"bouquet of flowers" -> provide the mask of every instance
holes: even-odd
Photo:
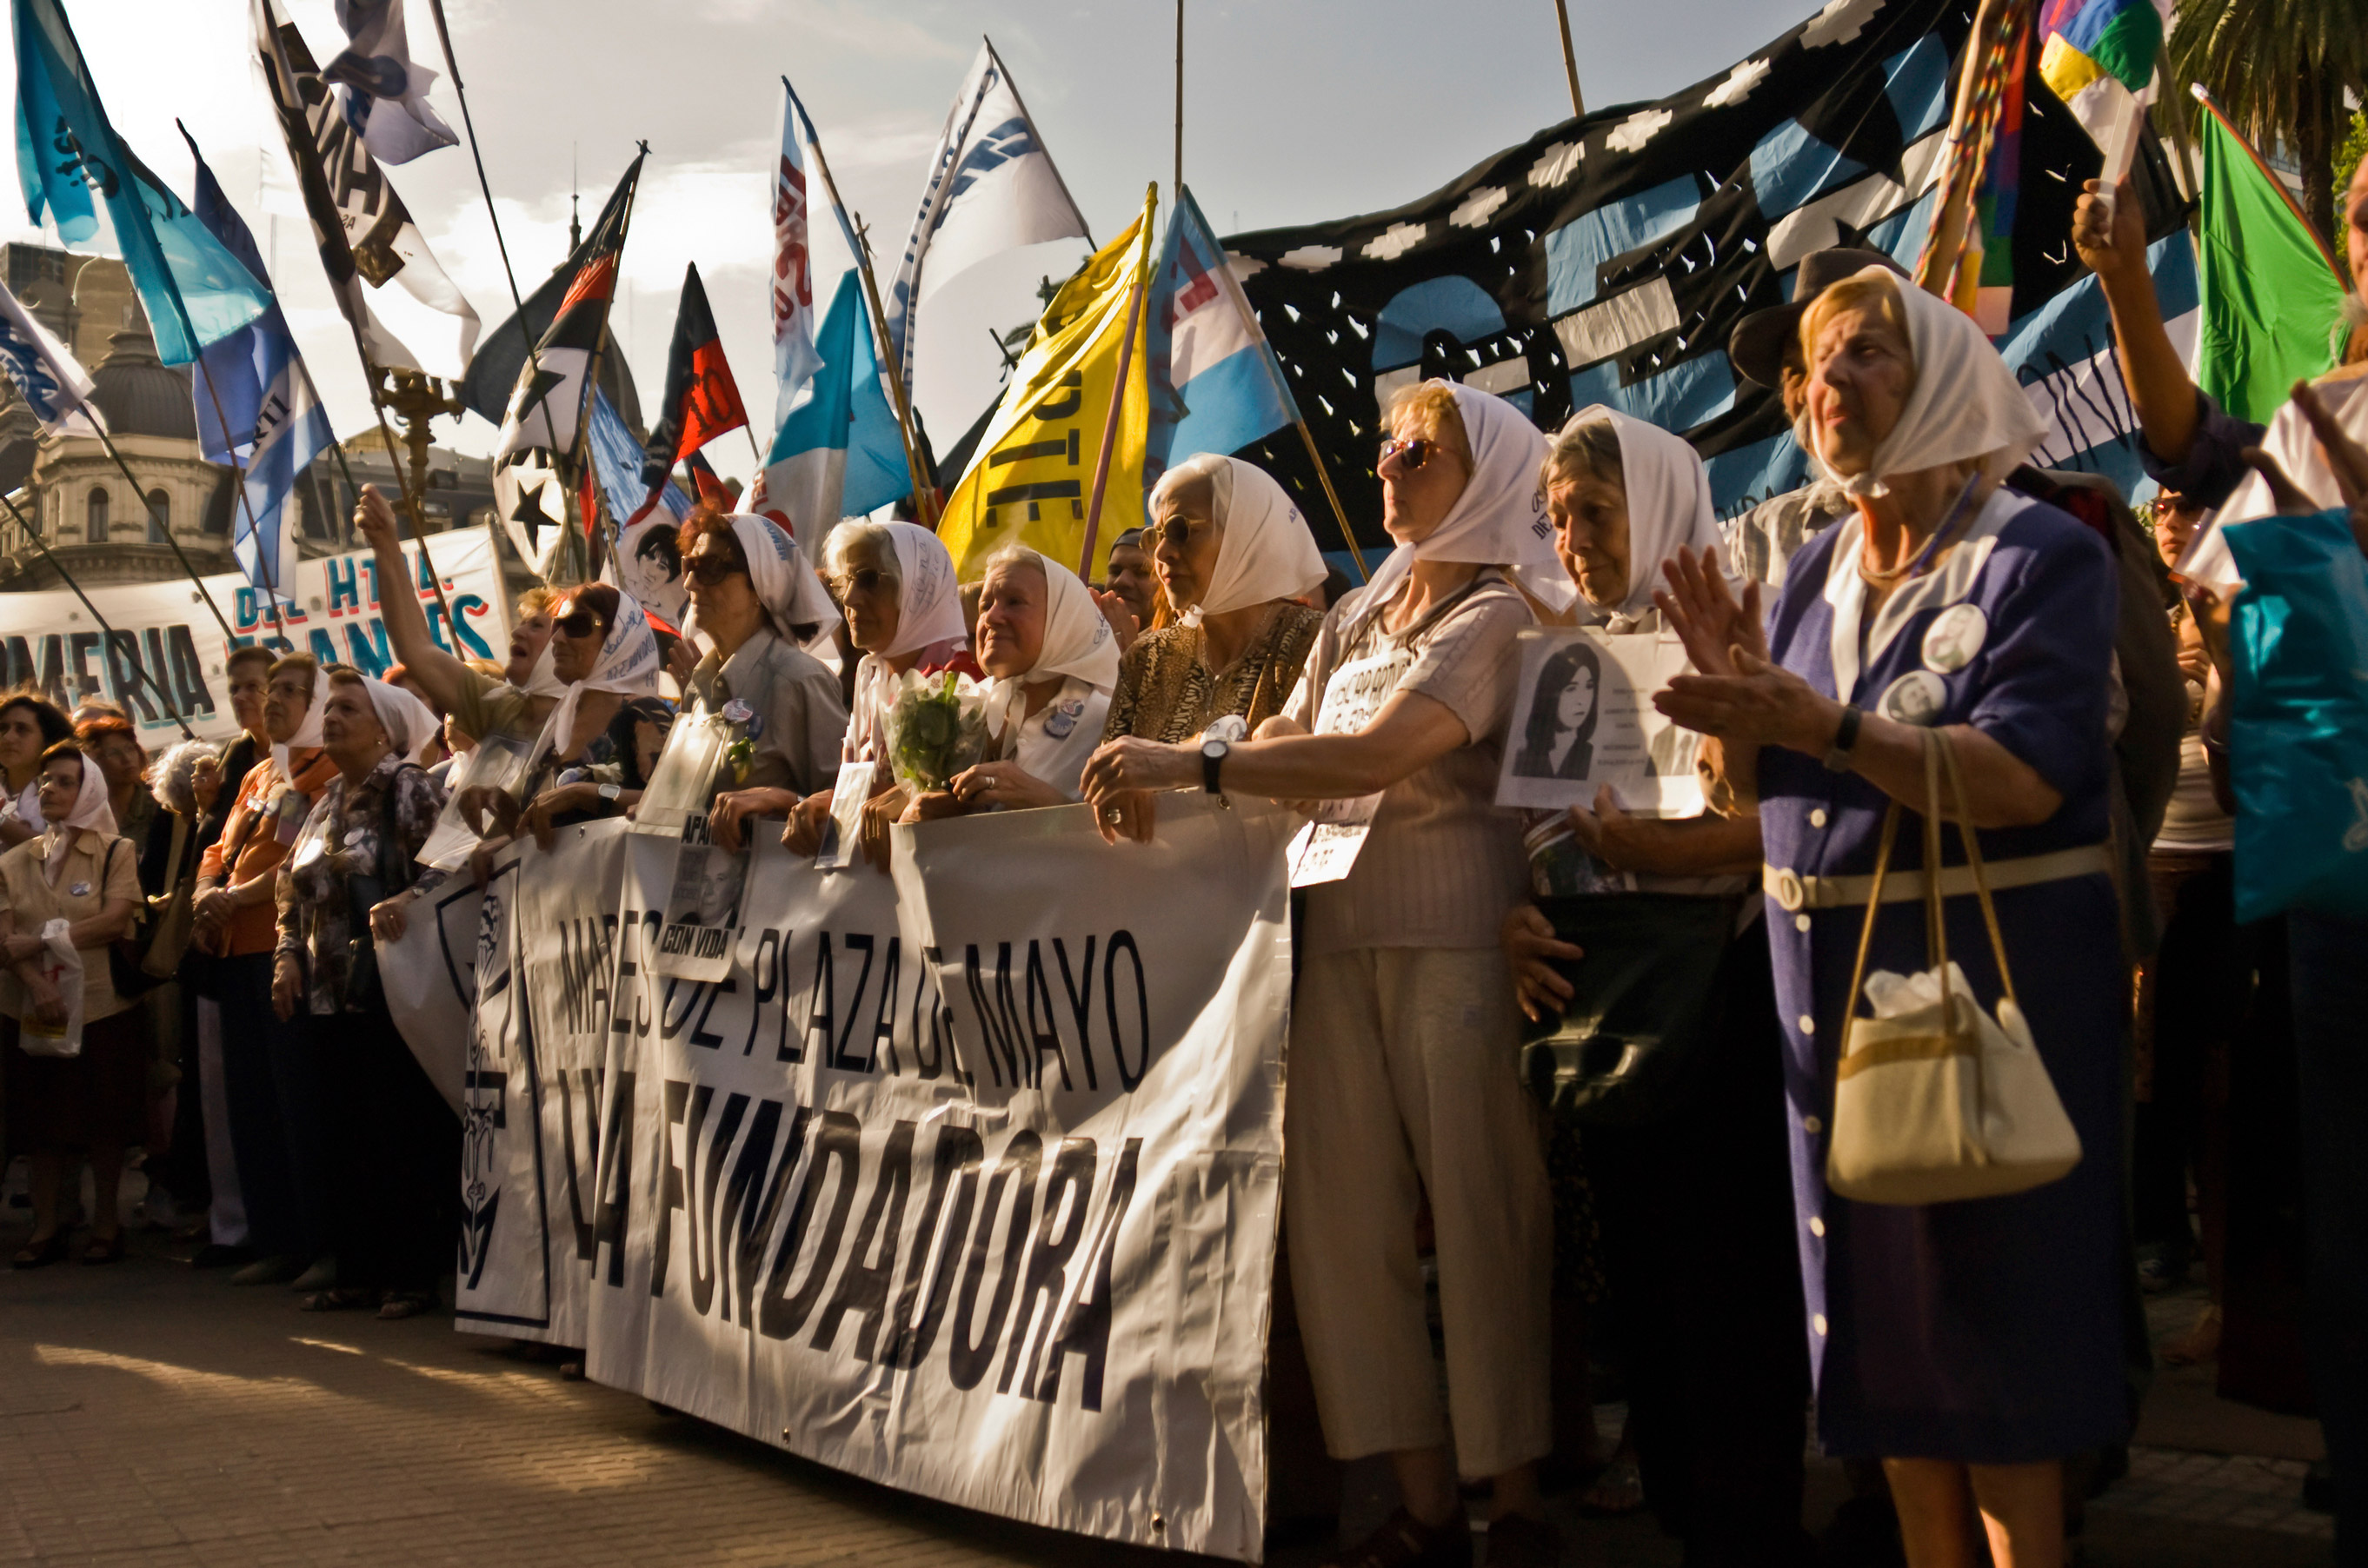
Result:
[[[903,676],[892,703],[882,711],[882,721],[892,768],[898,781],[917,791],[941,790],[951,778],[982,759],[987,744],[984,685],[949,670],[940,677],[925,677],[909,671]]]

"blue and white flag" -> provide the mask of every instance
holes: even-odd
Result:
[[[1300,418],[1278,362],[1220,244],[1186,187],[1170,222],[1149,308],[1147,368],[1153,385],[1151,421],[1146,445],[1147,470],[1163,472],[1175,455],[1231,454]]]
[[[58,0],[11,0],[18,85],[16,124],[18,170],[29,218],[37,224],[48,211],[68,244],[89,239],[97,232],[94,191],[106,204],[120,254],[149,320],[159,358],[167,365],[188,364],[205,348],[256,320],[270,304],[269,289],[220,244],[180,200],[120,142],[108,120],[87,67]]]
[[[669,478],[662,486],[654,504],[640,476],[644,449],[597,384],[592,392],[586,428],[586,446],[610,517],[621,520],[605,575],[656,619],[679,629],[689,607],[676,531],[693,506],[689,497]]]
[[[336,0],[336,17],[348,40],[348,47],[331,59],[323,74],[335,85],[340,110],[373,156],[382,164],[398,165],[457,142],[457,136],[427,102],[427,93],[438,74],[410,60],[403,0]]]
[[[987,41],[975,61],[956,98],[929,165],[922,198],[893,287],[883,303],[889,342],[909,392],[915,361],[913,322],[918,303],[947,280],[992,255],[1020,246],[1073,237],[1091,242],[1087,226],[1056,169],[1004,65]]]
[[[819,561],[822,540],[843,517],[863,515],[909,494],[912,486],[898,425],[880,369],[857,273],[843,274],[816,338],[821,364],[777,433],[760,477],[764,495],[756,509],[785,524],[810,560]]]
[[[233,514],[233,552],[259,596],[284,597],[298,566],[298,531],[290,505],[296,482],[334,439],[330,423],[275,299],[254,323],[204,350],[198,366],[192,398],[202,453],[211,461],[243,468],[245,487]],[[263,260],[250,233],[185,130],[196,172],[196,217],[229,254],[257,277],[265,273]]]
[[[99,410],[89,400],[93,388],[90,377],[71,354],[4,285],[0,285],[0,367],[50,435],[94,437],[105,425]]]

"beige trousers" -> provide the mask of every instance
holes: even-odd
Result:
[[[1492,1476],[1544,1456],[1552,1447],[1547,1314],[1551,1275],[1551,1204],[1535,1108],[1518,1078],[1519,1020],[1512,984],[1503,955],[1494,947],[1468,949],[1363,949],[1306,960],[1293,1003],[1286,1105],[1285,1183],[1292,1278],[1328,1449],[1338,1459],[1442,1445],[1452,1437],[1462,1473]],[[1441,1416],[1414,1228],[1424,1192],[1431,1203],[1446,1354],[1448,1423]]]

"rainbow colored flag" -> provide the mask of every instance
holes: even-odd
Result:
[[[1976,287],[1969,312],[1989,336],[2005,335],[2011,319],[2014,285],[2013,238],[2021,175],[2021,145],[2026,98],[2027,45],[2014,51],[2009,67],[1997,125],[1975,205],[1980,251]]]
[[[2150,100],[2153,78],[2165,37],[2164,15],[2151,0],[2045,0],[2040,19],[2044,42],[2039,69],[2043,79],[2101,147],[2124,92],[2142,103]]]

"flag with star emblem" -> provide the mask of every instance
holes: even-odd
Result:
[[[551,450],[534,446],[495,458],[492,476],[496,516],[520,558],[546,578],[555,563],[557,551],[564,538],[567,513],[566,490]]]
[[[533,447],[571,457],[577,448],[594,357],[602,345],[642,160],[638,156],[564,272],[565,282],[530,353],[520,353],[508,399],[503,410],[495,460]],[[548,284],[526,306],[529,314],[552,285]]]

